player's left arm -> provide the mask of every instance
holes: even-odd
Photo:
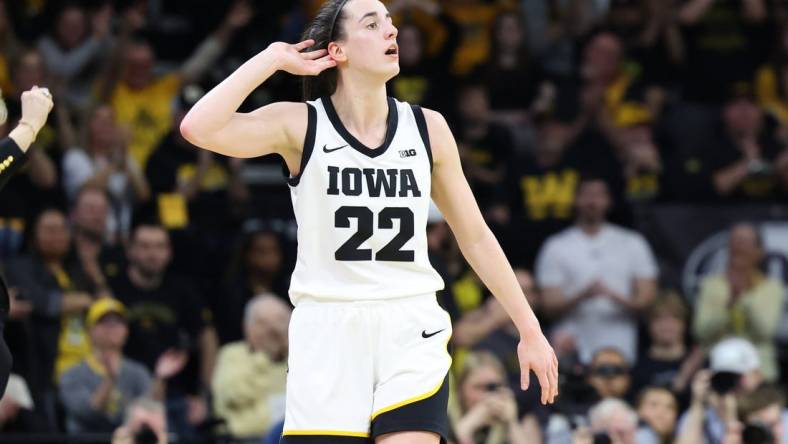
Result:
[[[502,305],[514,322],[521,336],[518,352],[522,373],[522,388],[527,389],[531,368],[537,374],[542,391],[542,403],[553,402],[557,392],[557,361],[554,352],[542,332],[538,321],[528,303],[518,283],[514,273],[497,240],[485,222],[462,170],[457,145],[445,119],[437,112],[424,109],[434,160],[432,178],[432,198],[444,216],[456,238],[464,257]]]

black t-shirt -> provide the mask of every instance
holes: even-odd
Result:
[[[751,81],[756,68],[765,61],[772,48],[773,30],[767,22],[755,23],[748,22],[742,12],[742,0],[716,0],[709,9],[697,23],[682,28],[687,54],[684,75],[684,94],[688,99],[702,102],[717,103],[722,102],[732,83],[739,81]]]
[[[458,143],[463,153],[464,158],[463,165],[465,169],[474,168],[490,171],[504,171],[513,151],[513,139],[509,130],[501,125],[489,124],[479,136],[472,136],[463,132],[464,124],[459,120],[455,125],[455,132],[458,136]],[[465,172],[480,208],[485,209],[493,202],[499,184],[490,183],[475,176],[471,173]]]
[[[536,67],[524,62],[512,68],[504,68],[491,63],[478,68],[471,78],[482,78],[489,94],[491,110],[512,110],[529,108],[537,92],[542,75]]]
[[[197,289],[186,279],[167,275],[159,287],[151,290],[138,288],[129,279],[127,273],[121,273],[108,281],[114,296],[126,305],[128,316],[129,336],[124,350],[125,356],[145,364],[153,373],[158,357],[170,348],[183,349],[189,351],[190,357],[187,368],[169,382],[168,387],[177,391],[194,392],[198,387],[198,337],[210,320],[210,316]]]
[[[767,169],[761,172],[754,172],[747,176],[725,199],[732,200],[752,201],[753,200],[769,201],[781,198],[781,193],[779,181],[775,174],[773,162],[779,154],[782,149],[775,139],[764,133],[758,140],[763,161],[767,164]],[[702,155],[705,163],[711,173],[709,179],[713,181],[713,175],[725,169],[742,160],[744,154],[734,141],[725,133],[721,132],[719,138],[713,143],[707,146]]]

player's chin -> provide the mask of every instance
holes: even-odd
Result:
[[[383,73],[386,78],[386,81],[390,80],[394,77],[400,73],[400,68],[399,63],[392,63],[390,64],[384,68]]]

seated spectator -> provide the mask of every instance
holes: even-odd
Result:
[[[4,394],[0,399],[0,434],[41,433],[52,431],[51,428],[43,418],[40,413],[35,410],[33,399],[27,385],[22,377],[11,373]]]
[[[191,363],[168,383],[167,400],[170,429],[182,439],[190,439],[196,435],[196,426],[204,422],[208,412],[207,403],[202,390],[210,386],[216,357],[217,337],[198,289],[187,280],[166,271],[172,257],[169,234],[162,226],[149,223],[140,223],[132,232],[127,252],[128,266],[110,282],[110,286],[115,297],[124,303],[129,313],[129,338],[124,353],[131,359],[141,362],[153,373],[159,355],[172,348],[189,350]]]
[[[84,326],[83,315],[94,299],[95,292],[77,263],[71,260],[70,249],[71,236],[64,213],[52,209],[42,212],[33,225],[31,253],[8,263],[6,271],[9,287],[17,288],[19,300],[31,301],[33,312],[25,322],[29,324],[29,341],[30,351],[19,350],[12,351],[31,374],[24,375],[29,382],[35,399],[39,402],[47,393],[54,392],[53,382],[69,368],[84,359],[89,352],[89,343]],[[30,362],[25,362],[24,357],[29,357]]]
[[[736,420],[735,413],[730,411],[736,396],[747,396],[764,382],[758,353],[755,347],[745,339],[733,337],[719,342],[711,349],[709,369],[699,371],[695,376],[692,383],[692,400],[689,409],[680,416],[675,444],[719,444],[723,443],[731,421]]]
[[[744,426],[742,433],[743,443],[748,444],[753,441],[759,436],[768,438],[758,442],[772,442],[776,444],[783,444],[788,443],[788,410],[786,410],[785,393],[782,387],[769,384],[763,384],[751,393],[743,395],[737,399],[737,409],[738,417]],[[773,440],[768,441],[769,434]]]
[[[607,347],[615,347],[623,353],[626,362],[634,362],[637,355],[637,315],[650,305],[655,296],[657,268],[652,252],[642,235],[606,222],[606,214],[612,203],[606,182],[598,178],[585,177],[578,185],[575,203],[576,212],[575,225],[549,238],[539,253],[536,269],[537,282],[542,291],[542,307],[545,314],[557,322],[556,328],[566,331],[573,336],[582,362],[589,362],[594,351]]]
[[[66,430],[72,433],[91,432],[109,432],[120,426],[127,407],[134,399],[147,395],[154,399],[163,400],[166,380],[180,371],[186,363],[187,355],[183,352],[167,351],[157,359],[154,380],[143,365],[124,357],[123,351],[128,335],[126,308],[116,299],[103,298],[93,303],[86,316],[86,324],[90,335],[92,350],[86,359],[63,374],[60,383],[60,398],[64,406],[66,415]]]
[[[112,8],[109,2],[105,4],[90,17],[86,11],[76,3],[66,3],[57,14],[51,34],[46,34],[38,40],[37,47],[41,53],[50,73],[57,77],[65,94],[61,97],[65,100],[64,105],[85,110],[91,98],[91,88],[94,74],[97,70],[99,61],[108,56],[111,48],[111,33]]]
[[[239,249],[228,271],[226,284],[220,299],[215,300],[214,311],[219,338],[222,344],[244,339],[244,326],[240,321],[244,318],[247,305],[255,296],[264,293],[272,293],[289,302],[287,298],[289,282],[289,276],[285,269],[284,251],[280,237],[276,232],[266,229],[260,229],[244,235]]]
[[[589,410],[591,440],[588,440],[588,433],[581,429],[576,434],[575,443],[582,443],[609,442],[613,444],[657,444],[657,442],[645,439],[638,433],[638,417],[634,410],[622,400],[611,398],[601,401]]]
[[[669,291],[656,299],[646,314],[646,332],[648,333],[649,347],[640,353],[633,370],[633,385],[636,390],[651,386],[667,388],[677,393],[683,393],[689,386],[689,382],[694,373],[702,364],[702,353],[698,348],[689,349],[685,342],[689,318],[688,308],[681,297],[675,292]]]
[[[656,142],[650,112],[643,110],[640,116],[633,115],[628,117],[621,124],[621,128],[617,131],[613,145],[616,149],[617,157],[622,165],[627,199],[632,202],[650,202],[660,197],[662,186],[663,163],[660,154],[660,150]]]
[[[127,142],[116,124],[113,109],[106,105],[100,105],[92,111],[87,126],[87,139],[81,147],[76,140],[68,140],[69,146],[63,160],[63,186],[69,199],[73,202],[80,189],[85,186],[91,186],[105,190],[110,199],[111,205],[109,235],[115,239],[127,237],[132,218],[132,209],[136,204],[146,201],[150,195],[150,188],[142,171],[127,149]]]
[[[774,135],[765,121],[763,112],[754,101],[749,84],[742,84],[732,87],[733,91],[722,112],[722,131],[718,131],[718,139],[710,142],[703,153],[704,161],[709,171],[712,185],[718,197],[727,199],[773,201],[785,196],[788,189],[788,150]]]
[[[147,398],[141,398],[132,402],[128,407],[124,423],[113,432],[112,440],[112,444],[136,444],[139,437],[147,443],[166,444],[169,442],[168,433],[168,426],[164,406],[161,402]]]
[[[639,416],[651,433],[657,435],[659,444],[670,444],[673,442],[676,424],[679,410],[677,398],[671,391],[665,388],[655,387],[648,387],[640,392],[637,399],[636,408]],[[639,430],[644,429],[643,425]],[[644,434],[648,432],[643,431]]]
[[[476,352],[469,355],[458,378],[458,385],[460,410],[455,417],[453,428],[459,442],[478,444],[522,444],[542,441],[538,425],[532,416],[527,416],[521,421],[518,417],[517,407],[512,390],[507,386],[505,370],[499,360],[488,352]]]
[[[109,292],[107,278],[117,276],[124,259],[125,253],[120,244],[112,242],[109,229],[109,198],[106,192],[101,188],[89,186],[85,186],[77,193],[70,215],[70,220],[73,233],[73,245],[75,253],[86,275],[100,292]]]
[[[759,268],[764,256],[763,243],[758,229],[751,224],[741,223],[731,228],[728,243],[728,259],[727,268],[724,273],[706,277],[701,282],[694,319],[693,332],[698,341],[706,349],[725,336],[734,335],[744,337],[755,345],[758,350],[763,374],[767,381],[775,381],[779,375],[774,339],[781,319],[785,296],[785,288],[781,282],[766,276]]]
[[[599,399],[614,398],[625,399],[629,393],[631,385],[630,365],[624,356],[619,350],[612,348],[603,348],[594,353],[592,360],[588,369],[588,384],[595,389]]]
[[[227,344],[220,349],[212,385],[212,392],[216,416],[223,419],[231,435],[238,439],[262,438],[272,426],[284,418],[284,403],[288,347],[288,328],[291,308],[277,296],[270,294],[263,294],[257,296],[247,303],[244,319],[245,340]]]

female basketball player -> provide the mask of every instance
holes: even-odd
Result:
[[[523,294],[501,248],[484,221],[462,172],[456,144],[442,115],[387,98],[385,84],[399,72],[395,28],[384,5],[379,0],[327,0],[305,35],[306,40],[297,44],[274,43],[246,63],[206,95],[191,110],[181,124],[182,133],[191,143],[225,155],[246,158],[276,153],[283,157],[291,174],[288,180],[298,225],[298,256],[289,293],[295,306],[289,330],[290,351],[283,443],[339,443],[432,444],[447,436],[447,376],[451,360],[445,348],[451,334],[450,318],[436,302],[435,294],[444,284],[428,262],[425,226],[431,197],[447,219],[468,262],[509,313],[522,336],[518,347],[523,389],[527,389],[530,369],[539,377],[542,403],[552,402],[557,393],[557,360]],[[321,98],[305,103],[273,103],[246,114],[235,112],[254,89],[279,70],[328,83]],[[307,81],[305,91],[312,95],[315,82]]]

